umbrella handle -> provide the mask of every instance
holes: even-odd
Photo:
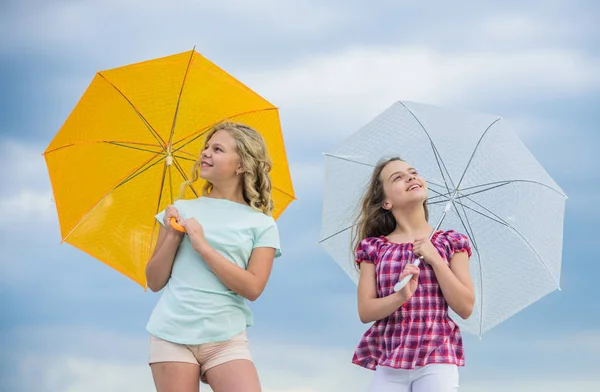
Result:
[[[410,280],[413,276],[412,274],[408,275],[402,279],[402,280],[395,284],[394,289],[395,293],[401,290]],[[423,257],[421,256],[412,263],[416,265],[418,267]]]
[[[177,221],[175,217],[171,217],[170,219],[170,223],[171,227],[180,232],[184,233],[187,231],[181,225],[177,223]]]

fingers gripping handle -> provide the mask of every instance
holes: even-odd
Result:
[[[458,192],[458,190],[455,190],[454,194],[450,200],[448,200],[444,208],[444,210],[435,228],[432,232],[430,236],[430,240],[432,239],[434,234],[441,226],[442,222],[447,214],[451,209],[454,199]],[[405,277],[394,286],[394,291],[397,292],[401,290],[410,280],[414,275],[409,275]],[[423,259],[421,255],[414,263],[418,267]]]
[[[413,276],[412,274],[404,277],[402,280],[395,284],[394,289],[395,293],[399,291],[411,280]],[[420,262],[421,264],[422,256],[421,256],[412,263],[416,265],[417,266],[419,266]]]
[[[184,233],[187,231],[182,226],[178,224],[176,219],[175,217],[171,217],[170,219],[170,223],[171,227],[178,231]]]

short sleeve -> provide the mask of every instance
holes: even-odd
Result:
[[[156,220],[157,219],[160,224],[164,226],[164,222],[163,219],[166,212],[166,208],[164,209],[155,215]],[[179,203],[179,200],[178,200],[173,203],[173,204],[180,214],[181,215],[182,214],[181,203]]]
[[[449,261],[455,253],[462,252],[467,252],[469,259],[472,255],[472,251],[469,240],[467,236],[455,231],[451,230],[446,233],[446,236],[450,244],[450,253],[448,259]]]
[[[375,264],[377,260],[377,243],[378,239],[374,238],[366,238],[359,242],[356,251],[356,258],[355,260],[357,264],[364,262]]]
[[[163,210],[159,212],[159,213],[155,215],[155,217],[160,224],[164,226],[164,222],[163,220],[166,210],[167,209],[163,209]]]
[[[274,220],[271,218],[269,221],[268,225],[261,230],[255,239],[253,248],[264,247],[270,247],[275,249],[275,258],[281,257],[282,253],[280,247],[280,240],[279,235],[278,228]]]

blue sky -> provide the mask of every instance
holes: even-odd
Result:
[[[92,1],[28,1],[27,5],[11,0],[0,6],[0,175],[0,233],[4,241],[0,265],[0,297],[5,309],[0,319],[0,390],[53,392],[154,391],[146,361],[148,339],[144,326],[158,295],[146,291],[107,267],[66,244],[62,245],[42,153],[97,71],[188,50],[193,47],[279,107],[297,198],[279,221],[284,257],[278,260],[264,295],[252,306],[257,324],[249,332],[265,392],[328,392],[364,390],[372,374],[350,364],[351,354],[365,328],[356,315],[355,286],[318,245],[323,177],[322,154],[398,99],[409,100],[499,114],[509,121],[542,164],[567,193],[561,292],[556,291],[486,334],[482,340],[466,335],[467,367],[461,370],[462,391],[525,391],[537,386],[547,391],[594,391],[600,388],[597,353],[600,349],[600,306],[594,296],[600,265],[595,258],[596,224],[600,217],[597,206],[599,192],[597,110],[600,103],[600,29],[595,25],[600,6],[592,1],[496,2],[427,3],[335,1],[261,0],[249,5],[231,0],[217,2],[120,0]]]

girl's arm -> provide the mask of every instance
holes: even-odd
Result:
[[[247,269],[241,268],[224,257],[208,244],[204,236],[203,229],[196,219],[190,218],[181,222],[182,226],[186,229],[193,247],[202,257],[206,263],[221,282],[227,287],[239,295],[251,301],[255,301],[262,294],[271,272],[275,254],[275,249],[270,247],[258,247],[253,250],[251,254]]]
[[[358,311],[361,322],[367,323],[380,320],[390,315],[411,298],[415,291],[418,283],[419,268],[413,264],[407,264],[399,278],[399,280],[412,273],[413,277],[405,287],[401,290],[385,297],[377,298],[375,265],[372,263],[362,262],[360,265],[360,273],[358,287]]]
[[[438,262],[431,263],[433,269],[443,294],[446,301],[452,310],[456,312],[461,318],[466,319],[471,315],[474,305],[474,288],[470,274],[469,267],[469,260],[466,252],[458,252],[451,258],[450,267],[440,256]]]
[[[148,288],[154,292],[160,291],[167,283],[170,277],[172,268],[176,253],[183,238],[183,234],[173,229],[160,225],[158,240],[152,256],[146,267],[145,271]]]
[[[220,254],[213,248],[208,243],[204,242],[197,250],[213,272],[224,285],[239,295],[251,301],[254,301],[259,298],[265,288],[271,272],[275,254],[275,249],[268,247],[258,247],[253,250],[246,270],[231,262]]]

